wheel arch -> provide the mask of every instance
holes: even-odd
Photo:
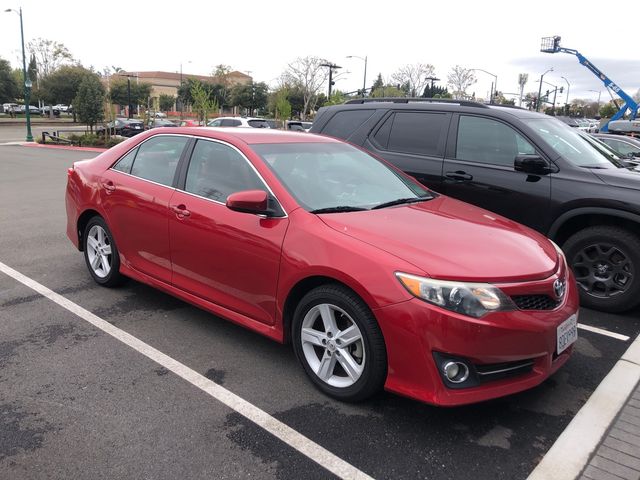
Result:
[[[591,207],[585,207],[572,210],[563,214],[555,220],[548,232],[548,237],[552,239],[561,245],[573,234],[587,227],[602,225],[607,225],[625,228],[640,236],[640,215],[629,212],[609,208]]]
[[[296,307],[302,298],[310,291],[320,286],[328,284],[337,284],[349,290],[362,299],[369,309],[373,311],[372,300],[365,294],[360,293],[359,288],[354,288],[347,283],[333,276],[323,274],[321,275],[314,275],[308,276],[297,281],[289,291],[282,306],[283,343],[291,343],[291,328]]]
[[[77,225],[76,229],[78,236],[78,251],[84,251],[84,231],[86,226],[90,219],[95,216],[99,216],[104,219],[104,217],[97,211],[93,209],[87,209],[80,215],[77,221]]]

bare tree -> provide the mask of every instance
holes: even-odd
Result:
[[[417,63],[415,64],[408,64],[398,69],[391,77],[393,82],[402,86],[407,84],[410,96],[414,97],[421,96],[429,81],[425,78],[434,76],[435,70],[434,65],[428,64]]]
[[[447,85],[453,88],[453,92],[452,93],[455,99],[462,99],[468,97],[466,90],[477,81],[477,80],[472,70],[464,68],[456,64],[448,75],[447,80]]]
[[[38,75],[43,78],[54,72],[58,67],[65,63],[73,63],[74,59],[72,55],[64,44],[51,40],[40,38],[36,38],[28,43],[28,49],[31,55],[35,56],[38,67]]]
[[[329,74],[329,69],[323,66],[327,61],[318,57],[310,56],[297,58],[294,62],[290,63],[281,80],[283,83],[287,83],[298,87],[303,93],[303,110],[301,113],[302,120],[305,120],[308,113],[315,109],[318,99],[318,95],[326,82]]]
[[[526,73],[520,73],[518,77],[518,82],[520,89],[519,101],[519,105],[517,106],[521,107],[523,99],[524,91],[525,86],[528,81],[528,74]]]

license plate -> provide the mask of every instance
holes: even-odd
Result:
[[[557,327],[557,354],[561,353],[577,340],[577,316],[578,315],[574,314],[566,320]]]

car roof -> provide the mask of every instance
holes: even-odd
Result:
[[[204,136],[209,136],[213,138],[224,139],[224,137],[232,137],[248,144],[277,143],[341,143],[340,141],[332,138],[313,134],[305,135],[299,133],[270,129],[225,128],[211,127],[198,128],[198,134]],[[185,133],[193,134],[193,130],[189,130]]]

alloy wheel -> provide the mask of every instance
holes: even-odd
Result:
[[[108,276],[112,267],[112,250],[109,238],[105,230],[99,225],[93,225],[88,232],[86,243],[88,261],[93,273],[100,278],[104,278]]]
[[[606,298],[615,296],[624,293],[632,282],[635,273],[633,263],[626,253],[610,243],[599,243],[586,246],[575,254],[572,265],[578,284],[590,295]]]

